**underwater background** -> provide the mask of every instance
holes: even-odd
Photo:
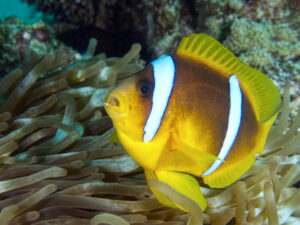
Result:
[[[139,1],[127,0],[122,1],[112,0],[0,0],[0,93],[1,97],[0,114],[0,225],[85,224],[137,224],[195,225],[200,224],[300,224],[300,194],[299,189],[300,167],[300,115],[298,111],[300,103],[300,0],[143,0]],[[283,108],[271,131],[263,154],[241,180],[224,189],[212,189],[202,184],[202,191],[207,200],[208,207],[205,213],[196,208],[187,213],[160,205],[147,186],[142,168],[137,165],[111,135],[115,130],[103,107],[107,94],[123,79],[139,71],[150,61],[162,55],[174,53],[180,40],[191,33],[206,33],[219,41],[245,63],[265,73],[280,88],[283,98]],[[167,190],[176,199],[177,193]]]

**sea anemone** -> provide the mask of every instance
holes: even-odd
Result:
[[[103,108],[105,97],[117,82],[143,68],[143,62],[139,58],[140,44],[134,44],[126,55],[121,58],[108,58],[103,54],[93,56],[96,43],[92,38],[86,54],[82,56],[66,49],[62,49],[46,56],[29,70],[16,69],[5,76],[0,82],[0,92],[2,99],[0,110],[0,225],[50,225],[78,224],[82,225],[113,224],[123,225],[134,224],[197,225],[202,223],[215,225],[231,223],[242,224],[296,224],[300,214],[299,208],[300,194],[297,184],[300,175],[299,138],[300,114],[292,121],[289,116],[289,93],[287,87],[284,94],[284,104],[278,121],[270,133],[264,154],[259,156],[253,167],[236,183],[224,189],[201,188],[209,206],[204,213],[192,200],[180,194],[166,184],[155,180],[150,180],[149,185],[158,190],[178,204],[189,210],[189,213],[165,207],[158,202],[147,187],[142,169],[131,159],[122,146],[111,141],[111,135],[114,129]]]

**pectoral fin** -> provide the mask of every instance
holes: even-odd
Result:
[[[183,142],[179,141],[181,140],[176,140],[178,146],[178,150],[182,151],[187,156],[191,159],[198,164],[200,164],[204,161],[212,162],[216,160],[220,160],[223,161],[223,160],[216,156],[207,152],[202,151]]]
[[[178,172],[168,171],[163,170],[155,171],[147,170],[146,168],[145,173],[147,180],[152,179],[156,179],[169,185],[173,188],[178,192],[190,198],[200,206],[202,210],[205,210],[207,206],[206,200],[202,194],[198,181],[190,175]],[[188,211],[185,209],[173,202],[167,197],[161,193],[157,190],[150,188],[158,200],[163,204],[173,208],[178,208],[184,211]]]

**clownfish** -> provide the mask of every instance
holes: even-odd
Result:
[[[256,154],[262,154],[268,133],[281,107],[281,98],[279,90],[271,80],[263,73],[242,63],[236,56],[220,43],[208,35],[202,34],[192,34],[182,39],[175,54],[164,56],[153,61],[143,70],[120,83],[118,87],[109,94],[104,106],[113,123],[121,143],[135,161],[144,168],[146,179],[156,179],[167,184],[180,193],[192,199],[204,210],[207,206],[206,201],[202,193],[198,182],[194,176],[201,177],[204,183],[213,188],[222,188],[228,186],[240,178],[252,165],[255,161]],[[151,189],[159,201],[165,205],[186,210],[170,200],[156,189]]]

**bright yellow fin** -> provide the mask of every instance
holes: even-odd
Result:
[[[205,184],[209,185],[212,188],[222,188],[228,186],[233,183],[241,177],[244,173],[248,171],[255,161],[255,155],[251,153],[246,159],[242,160],[235,164],[231,164],[226,166],[222,169],[220,168],[209,175],[202,177]],[[226,162],[225,160],[224,165]]]
[[[159,201],[160,202],[165,205],[172,208],[177,208],[176,204],[171,201],[163,194],[155,189],[154,189],[150,187],[151,190],[155,196]],[[147,169],[145,169],[144,172],[145,172],[146,180],[154,179],[158,180],[157,176],[156,176],[154,171]]]
[[[190,175],[178,172],[168,171],[162,170],[156,171],[154,172],[149,170],[145,170],[145,173],[147,180],[152,179],[156,179],[165,183],[169,185],[173,188],[178,192],[188,197],[198,204],[201,208],[203,210],[205,210],[207,206],[206,200],[202,194],[198,181],[193,177]],[[188,211],[187,210],[169,200],[168,198],[157,190],[151,188],[152,191],[158,200],[165,205],[170,206],[168,207],[178,208],[184,211]]]
[[[176,54],[184,57],[189,58],[204,64],[214,69],[222,74],[226,77],[228,77],[233,74],[237,75],[243,90],[253,106],[258,121],[265,122],[275,114],[277,113],[281,105],[281,99],[279,90],[267,76],[261,72],[248,66],[242,62],[229,50],[220,43],[211,37],[205,34],[191,34],[191,35],[182,39],[177,50]]]

